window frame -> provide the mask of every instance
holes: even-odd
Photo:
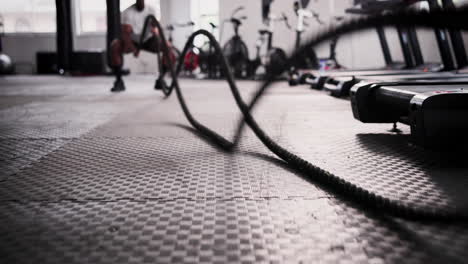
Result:
[[[82,30],[81,17],[81,0],[73,0],[72,20],[72,24],[75,36],[77,37],[81,37],[104,36],[108,33],[105,31],[84,31]],[[161,0],[159,0],[160,5],[161,4]],[[97,1],[101,1],[103,0],[99,0]],[[160,13],[162,12],[160,9]],[[121,12],[123,11],[122,9]]]
[[[73,26],[74,34],[75,38],[86,37],[100,36],[104,36],[108,33],[105,31],[84,31],[82,30],[81,17],[81,12],[82,14],[81,7],[81,0],[74,0],[72,8],[73,8],[72,13],[72,28]]]
[[[55,36],[56,34],[56,29],[55,32],[48,31],[44,32],[33,32],[35,31],[27,32],[5,32],[1,33],[2,35],[2,37],[46,37]],[[55,6],[55,3],[54,4]]]

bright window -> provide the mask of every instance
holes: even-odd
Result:
[[[217,27],[214,31],[211,25],[212,24],[219,27],[219,0],[191,0],[191,15],[192,19],[195,23],[195,29],[205,29],[213,33],[215,37],[218,37],[219,31]],[[203,37],[195,39],[195,45],[200,46],[206,41]]]
[[[454,0],[454,3],[456,7],[460,7],[468,4],[468,0]]]
[[[102,32],[106,32],[107,28],[107,24],[106,1],[102,0],[79,0],[79,21],[77,24],[79,34],[84,33]],[[122,11],[132,5],[137,1],[133,0],[120,0],[120,10]],[[145,4],[154,8],[159,10],[160,6],[159,4],[160,0],[146,0]]]
[[[5,33],[45,33],[56,32],[56,13],[55,0],[17,0],[11,1],[2,1],[0,11],[0,16],[3,17]]]

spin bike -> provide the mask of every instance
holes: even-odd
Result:
[[[247,46],[241,38],[239,34],[239,28],[242,24],[242,20],[248,19],[246,16],[235,17],[237,13],[245,9],[246,8],[242,6],[235,9],[232,14],[230,18],[223,21],[223,29],[225,22],[230,22],[233,26],[234,32],[234,36],[224,45],[223,49],[223,53],[232,69],[233,73],[236,78],[244,78],[248,77],[249,58],[249,54]]]
[[[178,58],[179,58],[181,54],[181,52],[172,44],[174,44],[173,39],[173,33],[176,28],[181,28],[192,27],[196,24],[192,21],[188,21],[190,22],[182,23],[178,23],[168,24],[170,25],[166,26],[166,30],[168,31],[168,42],[171,43],[171,52],[175,54],[177,59]]]
[[[194,42],[190,49],[185,56],[184,61],[184,70],[193,74],[198,68],[200,73],[205,74],[209,78],[214,78],[218,77],[219,69],[219,64],[217,55],[215,54],[213,46],[209,39],[206,39],[202,44],[197,46]],[[218,27],[214,24],[210,22],[209,24],[211,29],[210,31],[213,36],[214,32]]]
[[[291,68],[289,74],[289,85],[294,86],[300,84],[306,84],[308,79],[314,77],[309,73],[300,74],[298,69],[312,69],[316,70],[321,69],[327,70],[334,69],[339,69],[343,67],[338,62],[336,58],[336,49],[338,38],[336,37],[330,41],[330,54],[328,58],[318,58],[314,49],[305,50],[305,54],[303,54]],[[296,36],[295,47],[297,51],[301,45],[301,39],[306,27],[308,27],[307,19],[312,18],[320,25],[326,24],[320,19],[319,14],[307,9],[303,2],[295,1],[294,4],[294,11],[297,16]],[[340,21],[343,17],[335,17],[335,20]]]
[[[259,71],[260,67],[264,67],[266,75],[274,75],[279,74],[278,69],[280,65],[284,65],[287,61],[287,57],[286,53],[283,49],[273,46],[273,38],[275,26],[275,23],[280,22],[284,22],[287,28],[291,30],[291,26],[289,24],[287,16],[283,13],[281,17],[277,17],[274,15],[269,15],[266,22],[267,28],[258,31],[259,37],[256,43],[256,58],[250,62],[250,67],[249,71],[251,76],[260,76]],[[266,42],[266,54],[262,56],[260,51]]]
[[[183,63],[183,69],[185,73],[193,73],[199,66],[199,58],[200,52],[199,48],[194,45],[193,45],[188,53],[185,55]],[[190,21],[186,23],[176,24],[169,25],[166,29],[168,30],[169,34],[169,35],[168,39],[171,44],[173,44],[173,32],[176,27],[182,28],[187,27],[192,27],[196,24],[192,21]],[[181,54],[179,50],[173,46],[172,48],[176,55],[177,53],[177,61]]]

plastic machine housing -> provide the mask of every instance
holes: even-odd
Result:
[[[400,122],[411,127],[411,141],[416,144],[427,148],[446,149],[465,148],[468,144],[468,84],[423,85],[415,83],[382,83],[378,84],[374,83],[360,82],[351,89],[350,98],[354,117],[364,123],[393,123]]]

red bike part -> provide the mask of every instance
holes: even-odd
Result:
[[[195,69],[199,67],[199,55],[197,54],[192,50],[187,53],[184,59],[184,69],[191,72],[195,70]]]

